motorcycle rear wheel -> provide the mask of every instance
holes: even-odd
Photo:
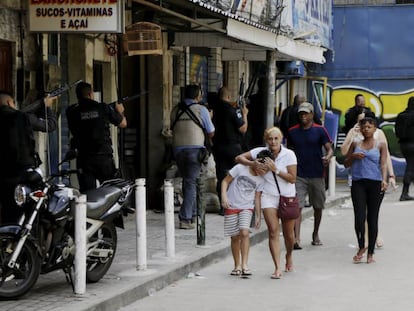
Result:
[[[39,277],[41,266],[41,262],[35,247],[32,243],[28,241],[24,244],[21,252],[17,260],[15,267],[11,269],[7,265],[13,251],[17,243],[17,240],[15,236],[6,234],[0,234],[0,299],[13,299],[24,295],[33,287]]]
[[[98,240],[99,242],[98,246],[95,248],[100,249],[107,250],[109,249],[113,251],[112,255],[105,258],[90,256],[87,257],[87,265],[86,269],[87,271],[86,276],[87,282],[92,283],[98,282],[107,272],[111,265],[116,252],[117,244],[117,234],[115,226],[112,222],[109,224],[103,224],[103,225],[94,236],[92,236],[89,242],[94,242]]]

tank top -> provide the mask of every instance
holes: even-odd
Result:
[[[354,152],[360,152],[365,154],[365,157],[362,159],[354,160],[352,164],[352,180],[357,180],[366,179],[380,181],[382,180],[382,177],[380,161],[380,152],[378,146],[379,142],[375,140],[374,147],[368,150],[361,148],[361,143],[358,143],[355,148]]]

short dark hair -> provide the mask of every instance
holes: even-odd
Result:
[[[265,149],[261,151],[257,154],[257,158],[260,162],[260,160],[263,160],[268,157],[272,159],[273,160],[274,160],[274,156],[272,152],[270,150],[266,149]]]
[[[201,91],[201,87],[199,85],[195,84],[190,84],[185,87],[185,92],[184,94],[185,98],[194,99],[196,99],[199,95]]]
[[[354,100],[356,104],[356,102],[358,97],[364,97],[363,94],[359,93],[357,95],[356,93]]]
[[[364,118],[360,120],[359,125],[360,123],[360,127],[362,127],[365,123],[369,123],[372,124],[377,127],[377,120],[375,118],[369,117],[364,117]]]
[[[92,88],[91,84],[87,83],[82,81],[83,82],[78,83],[76,87],[76,93],[78,100],[79,100],[83,98],[87,98],[91,92],[92,90]]]

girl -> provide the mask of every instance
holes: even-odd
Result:
[[[374,139],[374,134],[377,128],[375,119],[371,118],[365,118],[360,121],[360,128],[363,138],[360,142],[353,142],[348,151],[345,160],[345,167],[352,167],[352,178],[351,195],[354,208],[355,221],[354,225],[359,247],[358,253],[353,257],[353,263],[360,263],[366,250],[365,245],[365,222],[367,219],[368,227],[368,250],[367,263],[371,263],[375,262],[373,257],[376,239],[378,232],[378,222],[379,210],[383,193],[387,187],[387,149],[385,143],[378,140]]]

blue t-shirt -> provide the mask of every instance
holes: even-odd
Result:
[[[297,170],[297,176],[305,178],[319,178],[324,177],[324,169],[322,157],[323,157],[323,147],[326,143],[330,143],[331,141],[330,137],[327,131],[323,126],[313,123],[310,128],[306,129],[301,128],[300,125],[296,125],[290,128],[288,132],[287,141],[289,148],[293,149],[296,155],[298,163]]]

